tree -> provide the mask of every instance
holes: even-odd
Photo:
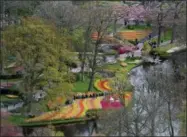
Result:
[[[108,135],[137,136],[155,136],[168,135],[172,136],[176,135],[175,131],[175,126],[174,122],[177,120],[177,116],[180,112],[181,103],[184,98],[185,85],[185,79],[177,83],[174,81],[175,77],[172,67],[170,70],[155,65],[155,68],[151,67],[151,69],[144,74],[144,80],[141,81],[145,84],[137,85],[134,89],[132,105],[132,109],[127,108],[123,108],[120,110],[112,112],[112,111],[109,112],[105,111],[101,117],[100,123],[100,131]],[[124,90],[127,85],[122,83],[119,79],[115,83],[118,93]]]
[[[112,6],[113,12],[113,21],[114,19],[113,28],[113,32],[114,36],[116,32],[116,27],[117,21],[122,19],[127,18],[128,15],[130,11],[130,8],[126,5],[116,5],[118,4]]]
[[[143,6],[146,7],[147,5],[146,12],[148,13],[147,18],[153,25],[154,26],[156,30],[158,35],[157,40],[157,46],[159,46],[161,41],[161,34],[165,26],[164,25],[166,22],[165,23],[166,19],[167,15],[168,17],[168,13],[170,10],[169,3],[165,1],[157,2],[159,1],[153,1],[155,2],[150,2]]]
[[[171,9],[170,14],[171,12],[171,16],[172,18],[167,19],[169,20],[173,20],[172,23],[172,32],[171,43],[173,43],[177,36],[176,34],[177,30],[178,26],[177,28],[178,24],[179,24],[183,26],[184,23],[183,24],[180,20],[180,18],[183,18],[183,23],[184,21],[185,22],[184,18],[186,17],[185,14],[186,14],[185,9],[186,11],[186,3],[182,1],[174,1],[173,3],[172,1]],[[167,23],[171,24],[170,22]]]
[[[97,34],[97,38],[94,44],[93,58],[92,62],[91,71],[90,81],[89,84],[88,91],[91,91],[93,84],[94,77],[96,70],[97,62],[98,48],[100,43],[101,45],[101,40],[103,39],[105,34],[106,34],[107,30],[107,29],[112,21],[112,9],[111,11],[110,7],[96,7],[94,8],[92,13],[94,14],[92,15],[93,21],[93,32],[94,30]]]
[[[79,6],[73,5],[71,1],[50,1],[52,2],[46,1],[48,2],[42,2],[40,6],[36,9],[34,16],[38,16],[42,18],[46,19],[54,23],[59,28],[65,28],[69,31],[71,32],[77,28],[79,28],[82,21],[82,13]]]
[[[17,63],[24,67],[24,71],[22,81],[20,85],[22,93],[23,93],[22,99],[24,100],[25,104],[29,106],[33,100],[32,96],[36,91],[38,89],[44,88],[45,91],[51,95],[56,94],[56,95],[66,90],[67,85],[70,90],[70,75],[71,75],[68,71],[68,67],[65,62],[71,59],[68,55],[69,53],[67,49],[68,43],[65,36],[60,35],[54,26],[46,23],[42,20],[38,18],[30,17],[28,18],[23,18],[20,25],[12,25],[6,29],[3,33],[3,41],[5,46],[7,50],[9,50],[12,55],[16,56],[16,63]],[[28,111],[30,111],[30,107],[28,107]]]

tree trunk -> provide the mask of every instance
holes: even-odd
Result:
[[[162,27],[163,26],[159,25],[158,30],[158,36],[157,43],[157,47],[160,46],[161,37]]]
[[[116,30],[117,19],[114,20],[113,29],[113,37],[116,33],[117,29]]]
[[[85,39],[84,48],[82,60],[81,69],[81,81],[84,81],[84,69],[86,57],[86,53],[88,48],[89,38],[90,35],[89,35],[91,31],[91,30],[90,26],[89,26],[86,31],[85,33],[85,37],[84,35]]]
[[[151,136],[155,136],[155,115],[154,112],[151,120]]]
[[[135,136],[138,137],[139,135],[138,120],[136,117],[135,122]]]
[[[95,73],[96,66],[97,64],[96,63],[97,59],[96,59],[98,52],[98,48],[100,41],[99,39],[96,41],[94,55],[92,66],[92,70],[89,84],[88,91],[91,91],[92,89],[93,82]],[[99,37],[99,33],[98,36]]]
[[[171,42],[170,41],[171,45],[174,41],[175,40],[176,28],[177,25],[175,21],[177,18],[177,13],[175,11],[174,19],[172,27],[172,31]]]
[[[122,114],[121,113],[123,112],[120,112],[119,121],[119,129],[118,133],[119,131],[119,136],[123,135],[122,134],[121,132],[121,128],[122,122],[121,124],[122,118]]]
[[[158,29],[158,35],[157,44],[157,48],[160,44],[161,39],[162,27],[163,18],[163,14],[162,3],[160,7],[161,12],[159,13],[157,17]]]
[[[172,120],[171,115],[171,108],[170,99],[168,102],[168,108],[169,122],[169,126],[171,131],[170,132],[170,137],[174,137],[174,132]]]

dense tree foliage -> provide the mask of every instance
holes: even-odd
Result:
[[[7,50],[9,50],[12,55],[16,56],[16,63],[24,67],[24,73],[22,82],[19,86],[23,88],[21,91],[25,94],[25,101],[32,101],[28,99],[37,89],[46,88],[48,93],[54,94],[58,94],[62,92],[66,92],[72,88],[68,86],[71,81],[71,75],[68,71],[68,67],[65,62],[71,60],[67,49],[68,43],[66,36],[61,35],[57,30],[54,25],[48,24],[38,18],[32,18],[23,18],[20,25],[12,25],[7,28],[3,33],[3,41],[5,46]]]

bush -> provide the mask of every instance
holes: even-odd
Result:
[[[127,41],[134,45],[136,45],[138,43],[134,40],[129,40]]]
[[[134,30],[134,26],[133,25],[129,25],[126,27],[130,30]]]
[[[150,44],[146,41],[143,46],[142,50],[146,52],[150,52],[152,48],[151,48]]]

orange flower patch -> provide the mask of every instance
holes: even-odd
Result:
[[[85,108],[83,104],[83,100],[80,100],[79,104],[80,110],[78,114],[74,116],[77,118],[81,117],[84,111],[84,107]]]
[[[133,40],[138,39],[138,40],[145,37],[149,35],[150,31],[151,30],[141,30],[135,31],[137,30],[132,30],[130,31],[126,31],[118,32],[117,35],[118,35],[122,38],[128,40]]]
[[[132,92],[127,92],[124,94],[125,106],[128,106],[129,102],[130,103],[132,99]]]
[[[95,88],[99,90],[100,91],[108,91],[112,90],[109,86],[109,81],[107,80],[96,80],[94,84]]]

